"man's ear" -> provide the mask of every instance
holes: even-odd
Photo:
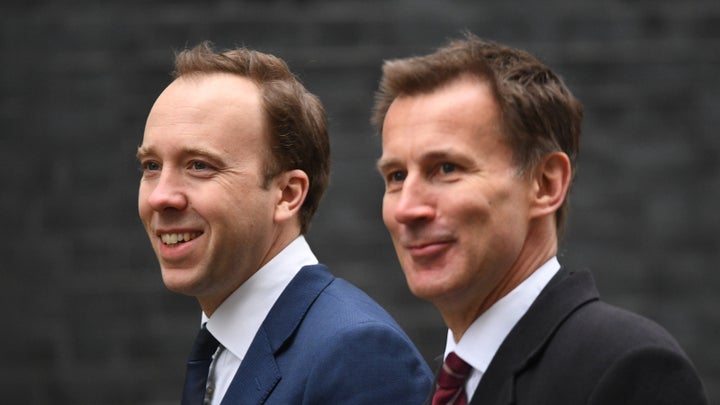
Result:
[[[296,169],[280,173],[275,180],[277,186],[280,192],[275,208],[275,213],[274,218],[276,222],[284,222],[294,217],[297,217],[300,209],[307,195],[309,187],[309,179],[306,173],[300,169]]]
[[[532,203],[530,213],[532,218],[540,217],[555,213],[562,205],[565,200],[572,176],[572,170],[569,157],[564,152],[554,152],[547,155],[534,170]]]

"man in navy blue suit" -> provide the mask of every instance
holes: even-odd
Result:
[[[197,341],[212,342],[208,370],[201,373],[201,383],[195,388],[197,372],[188,370],[183,403],[240,404],[418,404],[427,396],[432,384],[431,372],[409,338],[381,307],[357,288],[333,276],[318,261],[303,237],[326,187],[329,174],[329,146],[325,113],[320,101],[303,87],[280,58],[243,48],[217,53],[207,42],[177,55],[173,81],[158,98],[150,111],[138,157],[143,170],[139,191],[139,213],[160,264],[163,280],[170,290],[196,297],[202,309],[202,331],[211,335]]]
[[[382,211],[411,292],[437,306],[448,328],[444,365],[439,373],[431,404],[520,404],[533,405],[706,404],[702,385],[690,360],[669,333],[650,320],[601,302],[590,273],[562,267],[556,256],[567,208],[566,199],[578,154],[583,108],[552,69],[524,51],[482,40],[469,34],[429,55],[386,61],[373,120],[382,133],[382,156],[377,164],[387,184]]]

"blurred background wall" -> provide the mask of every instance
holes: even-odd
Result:
[[[713,403],[720,402],[720,274],[718,270],[720,239],[720,137],[720,3],[715,0],[678,1],[560,1],[299,0],[271,1],[95,1],[5,0],[0,7],[0,279],[3,331],[0,335],[0,389],[3,404],[177,404],[187,354],[200,317],[196,300],[166,291],[135,209],[139,174],[134,156],[142,137],[144,120],[155,98],[169,82],[174,51],[209,39],[222,48],[243,45],[284,57],[310,90],[322,97],[329,114],[333,153],[332,182],[308,237],[317,255],[336,273],[363,288],[397,318],[429,361],[443,350],[445,329],[434,308],[409,294],[380,216],[383,185],[373,166],[381,150],[368,119],[382,60],[429,52],[467,29],[483,37],[529,50],[558,71],[585,105],[586,117],[579,173],[573,193],[569,229],[560,251],[563,264],[593,269],[604,299],[654,319],[674,334],[695,362]]]

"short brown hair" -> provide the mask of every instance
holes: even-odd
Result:
[[[273,156],[267,164],[265,178],[266,183],[281,172],[297,169],[303,170],[309,176],[309,188],[307,196],[300,210],[301,233],[305,233],[325,191],[329,180],[330,160],[330,147],[327,130],[327,120],[325,111],[319,99],[308,91],[291,71],[284,61],[272,55],[244,48],[216,52],[208,41],[194,47],[181,51],[176,55],[174,77],[196,74],[229,73],[245,77],[257,84],[261,91],[263,107],[270,130],[270,145]]]
[[[560,77],[544,64],[527,52],[481,39],[467,32],[464,39],[450,41],[447,45],[428,55],[385,61],[374,107],[372,121],[380,133],[388,109],[396,97],[429,93],[454,80],[468,74],[490,84],[493,93],[500,110],[500,124],[508,145],[512,148],[514,162],[521,172],[532,170],[546,155],[555,151],[562,151],[569,156],[574,174],[579,148],[583,110],[581,103],[573,96]],[[556,214],[558,234],[562,232],[567,216],[567,198]]]

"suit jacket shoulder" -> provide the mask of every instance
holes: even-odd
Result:
[[[323,403],[368,404],[378,403],[417,404],[428,394],[432,383],[431,372],[414,345],[390,315],[362,291],[343,280],[333,277],[323,264],[303,268],[278,299],[260,328],[224,399],[222,404],[257,404],[262,403],[285,404],[319,404]]]
[[[600,301],[590,272],[572,272],[562,268],[504,341],[492,361],[472,399],[471,404],[614,404],[707,404],[701,383],[690,361],[674,339],[662,328],[650,320]]]

